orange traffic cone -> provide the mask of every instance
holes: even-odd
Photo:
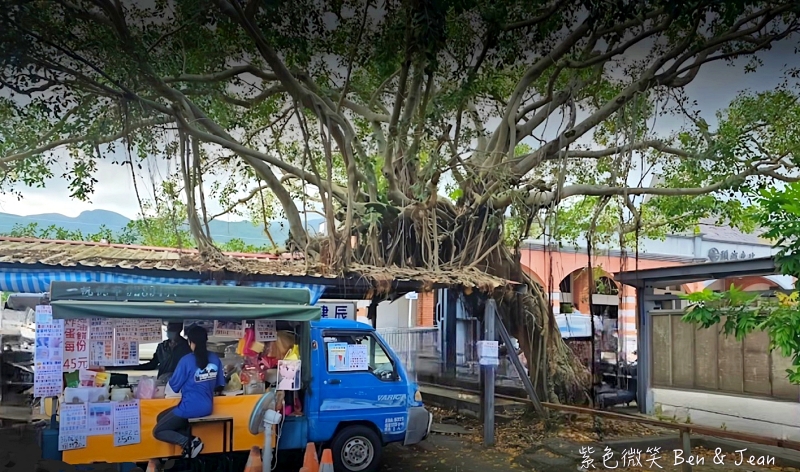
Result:
[[[303,461],[303,468],[308,470],[304,472],[319,472],[319,462],[317,457],[316,450],[314,443],[309,442],[307,445]]]
[[[254,445],[251,449],[249,457],[245,467],[244,472],[262,472],[262,465],[261,452],[259,448]]]
[[[332,453],[330,449],[325,449],[322,454],[322,459],[320,463],[320,467],[319,472],[334,472],[333,462],[332,457]]]
[[[158,460],[154,459],[150,459],[148,463],[147,469],[146,472],[155,472],[158,470],[158,466],[160,465]]]

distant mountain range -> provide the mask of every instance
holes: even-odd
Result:
[[[26,226],[35,222],[41,230],[51,226],[55,226],[70,231],[81,231],[84,235],[98,232],[103,225],[115,233],[121,232],[131,219],[115,212],[104,210],[84,211],[76,217],[70,217],[55,213],[48,213],[36,215],[23,216],[4,213],[0,213],[0,234],[9,234],[16,225]],[[255,246],[267,245],[271,244],[261,228],[248,221],[228,222],[214,220],[209,225],[213,240],[223,243],[235,238]],[[289,228],[286,220],[275,220],[269,226],[270,233],[277,244],[282,246],[288,237]],[[317,232],[324,220],[316,216],[308,219],[308,228],[311,233]]]

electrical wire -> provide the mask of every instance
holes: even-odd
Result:
[[[282,413],[280,423],[276,429],[276,433],[275,446],[272,459],[274,463],[270,465],[273,472],[276,468],[278,463],[278,459],[279,443],[282,433],[283,426],[286,418],[286,416]],[[283,412],[285,414],[285,407]]]

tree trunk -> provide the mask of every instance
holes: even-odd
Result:
[[[553,402],[585,403],[590,382],[589,373],[562,339],[549,303],[544,294],[544,290],[521,270],[520,262],[503,243],[503,216],[501,212],[484,206],[475,210],[467,206],[454,207],[451,203],[439,203],[426,207],[421,205],[394,218],[384,217],[380,224],[379,240],[375,240],[373,230],[365,229],[350,234],[360,234],[357,253],[365,262],[376,265],[420,268],[428,270],[478,268],[494,276],[525,284],[528,289],[526,294],[507,290],[497,296],[499,312],[509,333],[518,340],[528,362],[529,374],[541,400]]]

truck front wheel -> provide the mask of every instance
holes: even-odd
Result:
[[[339,472],[375,472],[379,469],[382,450],[381,440],[373,430],[365,426],[353,425],[345,428],[336,435],[331,446],[335,470]]]

